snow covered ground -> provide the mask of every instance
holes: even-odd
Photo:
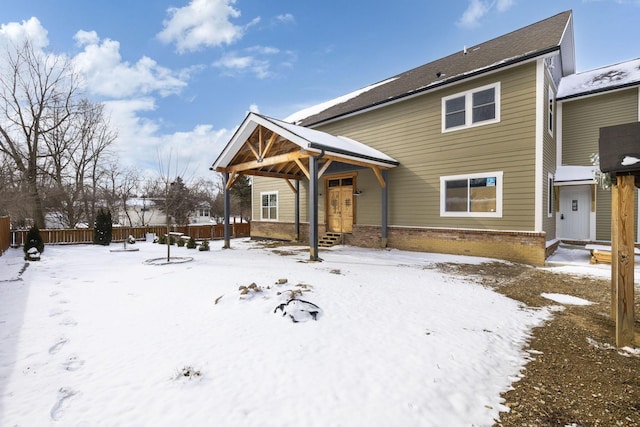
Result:
[[[338,247],[320,253],[325,262],[309,263],[307,251],[265,249],[248,240],[233,240],[233,250],[221,250],[221,242],[212,242],[210,253],[172,247],[172,256],[193,257],[193,262],[152,266],[144,261],[164,256],[166,248],[153,243],[137,243],[138,252],[115,252],[101,246],[47,246],[41,261],[33,263],[20,275],[24,263],[21,250],[10,250],[0,258],[0,425],[7,426],[390,426],[490,426],[503,408],[500,393],[510,388],[531,355],[524,350],[532,329],[551,316],[549,309],[533,310],[464,278],[436,271],[437,262],[481,263],[487,259],[399,251]],[[296,289],[298,297],[320,307],[316,320],[288,305],[273,313]],[[558,269],[603,273],[606,267],[586,270],[557,254]],[[303,321],[293,323],[288,313]]]

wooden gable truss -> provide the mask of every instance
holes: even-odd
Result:
[[[283,179],[296,195],[296,237],[299,237],[299,181],[306,178],[309,182],[310,259],[315,261],[319,260],[317,253],[318,237],[318,180],[334,162],[370,168],[376,177],[383,191],[383,217],[386,221],[386,170],[396,166],[398,162],[383,154],[354,141],[332,136],[318,131],[303,128],[253,113],[250,113],[210,169],[223,173],[225,188],[225,224],[229,224],[229,191],[240,175],[259,176]],[[228,227],[225,227],[225,248],[230,247]],[[386,224],[383,224],[383,239],[386,239]],[[345,149],[339,144],[344,141],[350,149]]]

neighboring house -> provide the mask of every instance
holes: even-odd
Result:
[[[492,257],[541,265],[560,240],[609,240],[609,193],[596,189],[589,155],[597,152],[598,127],[638,120],[638,89],[640,82],[637,73],[622,84],[578,89],[575,65],[572,12],[567,11],[484,43],[479,44],[331,101],[294,114],[282,121],[250,113],[211,168],[225,174],[228,189],[239,174],[253,175],[253,205],[252,238],[315,240],[325,232],[337,232],[345,243],[373,247],[384,247]],[[571,213],[582,212],[585,204],[589,209],[589,235],[578,227]],[[596,69],[592,82],[600,78]]]
[[[211,207],[209,203],[201,203],[196,209],[196,210],[189,215],[189,224],[208,224],[215,223],[215,219],[211,215]]]
[[[165,214],[155,201],[149,198],[132,198],[127,200],[127,207],[126,212],[122,210],[118,213],[118,224],[125,226],[145,226],[166,225],[167,218]],[[188,219],[190,224],[210,224],[215,221],[212,218],[210,212],[210,206],[207,202],[198,206],[195,211],[191,212]]]
[[[590,172],[591,156],[599,151],[599,128],[640,121],[640,58],[630,61],[568,76],[561,80],[557,96],[558,132],[558,146],[559,166],[556,175],[565,173],[568,168],[572,179],[560,180],[556,177],[556,184],[559,190],[559,204],[556,218],[558,226],[557,233],[558,237],[564,240],[593,241],[597,240],[611,241],[611,200],[610,191],[603,189],[595,183]],[[640,231],[637,226],[638,217],[636,214],[636,241],[640,241]],[[636,212],[640,212],[640,197],[636,197]]]
[[[126,201],[126,210],[120,209],[118,213],[118,224],[125,226],[131,226],[135,227],[140,226],[166,225],[166,216],[164,213],[151,198],[131,198]]]

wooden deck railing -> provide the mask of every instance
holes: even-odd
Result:
[[[93,243],[93,229],[41,229],[40,233],[45,244],[89,244]],[[224,238],[224,225],[220,224],[214,224],[198,225],[194,224],[186,226],[174,226],[169,229],[173,232],[180,232],[188,236],[192,236],[196,239],[207,239],[214,240]],[[158,235],[166,234],[167,229],[166,226],[148,226],[146,227],[113,227],[112,232],[112,242],[123,242],[128,236],[132,236],[138,240],[144,240],[149,232]],[[250,223],[239,223],[237,224],[230,224],[230,232],[232,237],[246,237],[250,236]],[[28,230],[11,230],[10,244],[18,246],[22,246],[26,238]],[[2,228],[2,222],[0,222],[0,228]]]

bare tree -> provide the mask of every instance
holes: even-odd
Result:
[[[38,179],[42,172],[42,167],[48,155],[43,143],[43,137],[57,129],[72,116],[78,85],[77,78],[68,59],[60,56],[46,55],[37,51],[28,40],[18,46],[12,45],[7,48],[0,74],[0,152],[4,153],[11,161],[19,173],[26,187],[28,201],[32,211],[32,218],[37,226],[44,227],[45,215],[43,199],[38,186]]]
[[[153,195],[159,193],[158,189],[162,183],[157,179],[154,180],[148,179],[143,181],[139,189],[139,197],[142,201],[142,205],[136,205],[133,209],[141,225],[144,226],[148,225],[153,218],[153,214],[154,210],[150,207],[155,206],[156,202],[154,199]]]

